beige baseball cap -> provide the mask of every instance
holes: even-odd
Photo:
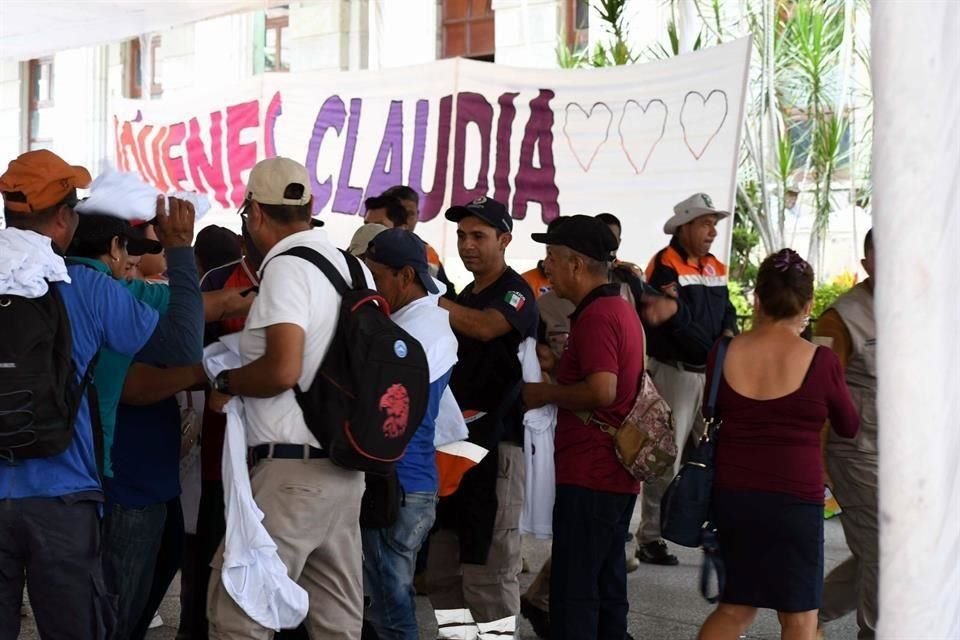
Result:
[[[386,226],[375,223],[367,223],[358,228],[353,237],[348,248],[348,252],[354,256],[359,257],[365,254],[371,241],[382,232],[387,230]]]
[[[303,165],[291,159],[277,156],[260,161],[252,168],[247,184],[246,197],[259,203],[270,205],[304,205],[310,202],[312,197],[308,172]]]
[[[673,235],[679,227],[705,215],[717,215],[719,220],[729,216],[730,212],[714,209],[711,197],[704,193],[697,193],[674,206],[674,214],[664,225],[664,234]]]

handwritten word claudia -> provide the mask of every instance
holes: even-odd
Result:
[[[504,93],[497,98],[499,113],[494,122],[494,107],[482,93],[462,92],[456,95],[456,116],[453,122],[454,96],[444,96],[432,110],[430,100],[420,99],[410,106],[402,100],[391,100],[374,163],[368,176],[360,176],[354,160],[359,141],[364,98],[351,98],[348,103],[336,94],[323,101],[308,137],[305,164],[311,177],[315,214],[329,206],[332,212],[353,215],[361,213],[363,198],[378,194],[394,184],[408,184],[421,195],[420,218],[424,221],[437,217],[447,199],[446,189],[450,182],[449,203],[464,203],[486,194],[508,204],[515,218],[524,219],[529,202],[538,202],[545,222],[560,214],[553,151],[553,92],[542,88],[529,104],[529,116],[523,128],[517,166],[512,166],[513,133],[518,93]],[[266,106],[262,120],[260,100],[235,104],[210,113],[208,118],[192,117],[185,121],[159,125],[147,123],[140,117],[122,121],[114,117],[117,164],[123,170],[134,171],[161,190],[195,190],[207,194],[223,208],[239,207],[245,196],[242,173],[252,168],[259,159],[276,156],[275,129],[283,113],[282,97],[278,91]],[[320,148],[334,136],[343,137],[339,168],[335,173],[319,167]],[[424,177],[428,126],[434,118],[437,136],[434,173],[427,186]],[[479,134],[479,149],[467,148],[467,125],[474,125]],[[414,108],[413,135],[404,129],[404,109]],[[465,176],[466,166],[479,166],[476,176]],[[404,157],[410,156],[410,166],[404,172]],[[247,129],[256,131],[252,141]],[[412,154],[404,152],[412,143]]]

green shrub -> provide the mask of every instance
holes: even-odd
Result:
[[[821,285],[815,288],[814,293],[814,303],[811,315],[814,318],[818,318],[825,310],[829,308],[838,297],[847,291],[851,287],[845,282],[835,282]]]

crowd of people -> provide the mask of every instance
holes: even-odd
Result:
[[[767,257],[758,270],[753,321],[741,335],[728,291],[726,266],[710,252],[723,212],[702,192],[679,202],[662,230],[671,240],[643,269],[617,258],[623,226],[613,214],[561,216],[531,238],[544,246],[544,261],[522,276],[508,265],[514,220],[505,205],[489,197],[454,205],[444,215],[457,229],[458,256],[473,280],[456,292],[436,252],[416,235],[418,194],[402,184],[366,200],[363,224],[350,239],[331,239],[312,213],[311,181],[304,165],[279,156],[259,162],[249,174],[238,234],[212,225],[196,233],[193,203],[159,195],[150,221],[81,205],[77,192],[91,185],[90,173],[45,150],[22,154],[0,176],[6,227],[0,233],[0,638],[18,637],[24,586],[42,639],[143,638],[177,572],[182,576],[179,638],[402,638],[418,638],[414,583],[429,597],[441,639],[514,638],[522,614],[542,639],[627,639],[627,572],[642,564],[677,565],[660,531],[660,503],[671,475],[641,483],[621,464],[606,425],[620,425],[631,411],[645,370],[671,409],[677,451],[694,448],[703,434],[704,389],[720,376],[714,512],[726,575],[718,606],[699,631],[705,640],[740,638],[760,607],[778,611],[785,639],[813,639],[826,623],[856,609],[861,638],[872,638],[877,618],[877,472],[872,240],[868,234],[863,267],[871,277],[842,297],[808,331],[815,278],[809,264],[788,248]],[[343,292],[336,278],[377,293],[395,323],[422,346],[427,368],[424,414],[387,480],[337,463],[301,410],[302,397],[338,339]],[[552,532],[552,553],[529,589],[521,595],[521,512],[533,505]],[[825,477],[843,508],[842,523],[853,556],[823,580],[823,501]],[[209,345],[228,345],[236,360],[213,373]],[[237,526],[241,508],[249,508],[267,536]],[[239,472],[228,463],[239,432],[246,459]],[[635,534],[628,530],[639,495],[642,521]],[[728,355],[716,368],[716,343],[729,339]],[[533,446],[530,425],[547,426]],[[396,410],[392,399],[376,410]]]

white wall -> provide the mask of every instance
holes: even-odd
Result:
[[[556,48],[562,40],[563,26],[563,3],[559,0],[493,0],[492,7],[495,12],[495,63],[512,66],[534,68],[556,68]]]
[[[21,151],[21,139],[23,135],[22,108],[24,101],[20,93],[25,89],[27,79],[21,80],[21,63],[11,60],[0,60],[0,169],[5,169],[7,162],[18,155]]]
[[[402,3],[391,0],[371,0],[369,7],[369,45],[368,68],[372,69],[391,68],[414,65],[429,62],[437,59],[439,48],[439,22],[440,10],[437,0],[406,0]]]

